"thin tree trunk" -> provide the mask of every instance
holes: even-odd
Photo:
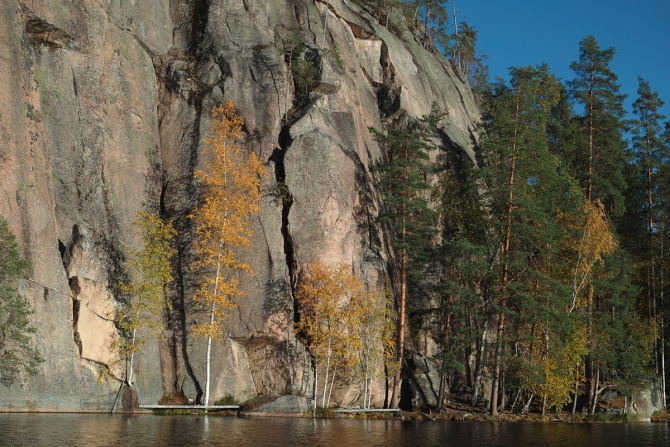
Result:
[[[211,367],[211,353],[212,337],[210,333],[208,336],[208,341],[206,357],[206,385],[204,406],[209,406],[210,387]],[[219,243],[219,251],[217,261],[217,269],[215,279],[214,298],[218,298],[218,287],[221,271],[221,255],[222,245]],[[213,302],[210,314],[210,331],[213,325],[215,316],[216,302]]]
[[[430,13],[430,7],[426,6],[425,16],[424,25],[424,34],[425,38],[424,47],[428,47],[428,37],[429,39],[428,30],[428,24]]]
[[[586,377],[588,382],[587,397],[589,412],[591,409],[591,403],[593,400],[597,385],[596,383],[593,359],[589,354],[586,359]],[[593,307],[594,289],[593,284],[589,284],[588,293],[588,300],[587,304],[588,308],[588,341],[587,339],[589,351],[593,350]]]
[[[367,399],[368,385],[367,370],[364,375],[364,391],[363,408],[367,408]]]
[[[133,346],[133,351],[131,351],[131,355],[129,361],[130,363],[127,374],[126,373],[127,378],[127,382],[129,387],[132,387],[133,370],[134,358],[136,334],[137,329],[136,326],[133,330],[131,344],[132,348]],[[136,315],[136,318],[139,317],[139,310]]]
[[[330,405],[331,395],[332,397],[332,392],[336,375],[336,373],[339,361],[335,363],[334,371],[332,377],[331,383],[328,395],[328,399],[327,402],[326,407]]]
[[[404,347],[405,341],[404,337],[405,325],[406,287],[406,250],[403,248],[401,255],[401,287],[400,300],[399,323],[398,335],[397,370],[394,382],[391,403],[391,408],[398,408],[401,376],[402,366],[404,358]],[[403,226],[402,234],[404,243],[406,232],[404,225]]]
[[[477,363],[475,377],[473,387],[473,392],[471,404],[475,407],[479,394],[480,388],[483,371],[484,355],[485,355],[486,339],[488,326],[488,319],[485,319],[484,324],[483,330],[478,352]]]
[[[592,71],[590,74],[589,97],[588,119],[589,121],[589,148],[587,172],[588,172],[587,199],[588,203],[592,203],[593,197],[593,171],[594,151],[593,138],[594,126],[593,122],[594,112],[593,102],[594,94],[594,75]]]
[[[530,406],[534,397],[534,395],[532,392],[527,402],[522,409],[522,414],[528,414]]]
[[[328,346],[328,350],[326,368],[324,383],[324,387],[322,401],[322,407],[326,408],[326,394],[328,386],[329,372],[330,365],[331,351],[331,340],[329,340]]]
[[[501,307],[503,310],[506,306],[506,299],[505,295],[509,274],[509,256],[511,239],[514,193],[517,145],[518,129],[518,124],[520,111],[521,85],[519,85],[517,92],[517,96],[515,118],[515,126],[513,136],[510,171],[508,184],[509,190],[509,195],[506,213],[506,229],[502,252],[504,262],[502,272],[501,289]],[[491,397],[491,415],[495,416],[497,413],[497,406],[498,384],[501,368],[503,340],[505,321],[505,314],[504,310],[500,312],[498,324],[494,374]]]
[[[446,378],[447,374],[444,370],[446,365],[445,364],[445,356],[443,352],[443,358],[442,367],[443,371],[441,373],[439,390],[438,394],[437,411],[443,410],[443,404],[445,392],[446,382]],[[449,311],[447,314],[445,329],[444,341],[444,345],[445,353],[450,340],[451,323],[452,317],[452,312]],[[448,304],[451,305],[453,298],[450,294]],[[451,270],[450,268],[450,273],[453,274],[453,266]]]
[[[599,377],[600,371],[601,370],[597,369],[595,375],[595,387],[593,397],[593,399],[591,403],[591,407],[589,413],[591,415],[595,414],[595,409],[596,409],[599,391],[598,389],[599,383]]]
[[[318,362],[316,354],[315,353],[314,359],[315,357],[314,363],[315,375],[313,392],[314,402],[313,413],[313,417],[316,417],[316,411],[318,403],[318,399],[317,395],[318,391]]]
[[[573,402],[571,413],[572,416],[574,416],[576,412],[577,400],[578,396],[579,384],[579,382],[577,378],[575,381],[575,388]],[[576,373],[578,373],[578,366],[576,369]]]
[[[512,404],[510,411],[512,413],[514,413],[514,409],[518,401],[521,391],[520,387],[517,391],[516,396]]]
[[[459,47],[458,40],[458,23],[457,19],[456,12],[455,0],[452,0],[452,4],[454,24],[454,42],[453,57],[455,63],[457,59],[458,45]],[[458,63],[460,67],[460,54],[458,54]]]
[[[212,339],[211,334],[208,338],[207,350],[206,359],[206,379],[205,402],[205,406],[209,405],[210,388],[211,366],[211,353]],[[214,312],[216,307],[216,303],[212,303],[212,307],[210,315],[210,328],[214,321]]]
[[[665,359],[665,335],[664,324],[665,320],[664,303],[664,240],[663,233],[661,233],[661,245],[660,268],[660,291],[661,335],[661,378],[663,402],[663,407],[665,408],[667,400],[666,393],[666,382]],[[661,223],[661,228],[663,228],[662,221]]]

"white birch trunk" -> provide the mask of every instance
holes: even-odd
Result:
[[[330,402],[333,388],[336,375],[336,374],[338,363],[336,363],[335,366],[331,381],[330,389],[328,394],[328,398],[327,402],[326,407],[330,405]]]
[[[331,351],[331,340],[329,340],[328,347],[327,361],[326,368],[325,376],[323,393],[322,400],[322,407],[326,408],[326,394],[328,386],[329,372],[330,365]]]

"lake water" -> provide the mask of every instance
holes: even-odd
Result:
[[[574,447],[670,446],[670,425],[645,423],[635,424],[545,424],[517,423],[393,421],[371,420],[320,420],[289,418],[244,418],[209,416],[130,416],[63,414],[0,414],[0,445],[80,446],[85,447],[110,446],[368,446],[566,446]]]

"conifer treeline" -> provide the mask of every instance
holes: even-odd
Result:
[[[423,237],[431,258],[408,259],[421,268],[439,265],[440,279],[433,289],[435,298],[429,311],[433,338],[441,347],[443,382],[460,380],[473,388],[473,405],[481,395],[483,368],[492,374],[492,393],[486,396],[492,415],[504,409],[527,411],[533,399],[543,411],[563,408],[596,410],[600,394],[610,387],[617,388],[629,406],[632,393],[644,386],[648,376],[665,377],[666,308],[667,230],[670,127],[658,110],[664,103],[642,77],[639,81],[638,97],[632,109],[635,119],[627,121],[617,78],[610,67],[616,49],[602,49],[592,35],[579,42],[579,59],[571,65],[575,78],[563,84],[551,73],[547,65],[511,68],[508,82],[499,77],[480,91],[483,111],[478,166],[457,166],[440,173],[432,194],[437,206],[438,237]]]

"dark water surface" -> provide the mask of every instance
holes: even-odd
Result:
[[[129,416],[62,414],[0,414],[0,445],[81,446],[86,447],[109,446],[313,446],[568,446],[580,447],[655,446],[670,446],[670,425],[645,423],[633,424],[559,424],[391,421],[371,420],[321,420],[282,418],[242,418],[209,416]]]

